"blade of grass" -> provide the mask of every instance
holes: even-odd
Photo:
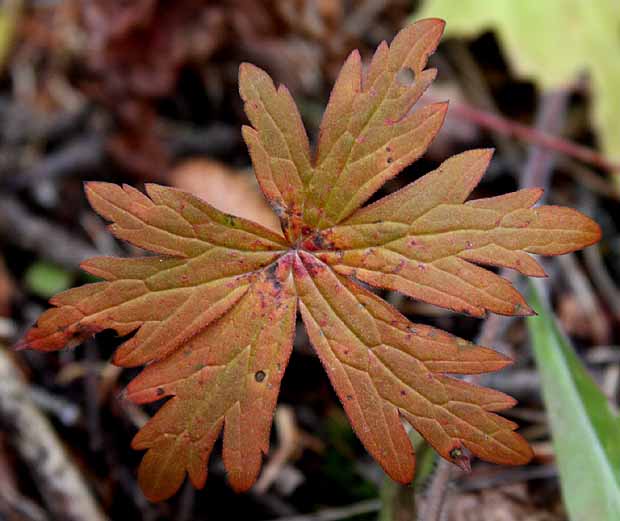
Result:
[[[543,394],[550,422],[564,500],[571,521],[614,521],[620,519],[620,419],[611,409],[607,400],[578,358],[572,346],[560,329],[544,301],[544,294],[539,284],[531,284],[532,294],[529,301],[539,316],[527,318],[536,362],[541,377]]]

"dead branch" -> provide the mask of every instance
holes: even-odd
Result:
[[[10,441],[31,470],[47,508],[55,519],[66,521],[104,521],[106,518],[99,508],[92,494],[46,418],[35,405],[31,398],[31,394],[20,374],[20,370],[13,362],[5,348],[0,348],[0,422],[8,433]]]

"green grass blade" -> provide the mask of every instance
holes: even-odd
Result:
[[[606,398],[583,366],[570,343],[561,331],[543,300],[542,292],[532,283],[532,296],[529,301],[540,316],[527,318],[536,361],[541,378],[543,394],[550,422],[564,500],[571,521],[620,521],[620,422],[617,415],[612,411]]]

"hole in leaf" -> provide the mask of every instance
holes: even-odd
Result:
[[[255,373],[255,380],[260,383],[261,382],[265,379],[266,375],[266,374],[264,371],[260,370]]]
[[[400,69],[397,74],[396,78],[399,83],[404,86],[410,86],[414,83],[415,79],[415,74],[412,69],[408,67],[403,67],[405,68]]]

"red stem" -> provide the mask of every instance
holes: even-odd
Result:
[[[583,162],[611,172],[620,172],[620,164],[609,160],[601,154],[589,148],[520,123],[476,108],[462,103],[450,103],[448,110],[458,117],[471,121],[481,127],[509,136],[515,137],[528,143],[541,146],[573,157]]]

